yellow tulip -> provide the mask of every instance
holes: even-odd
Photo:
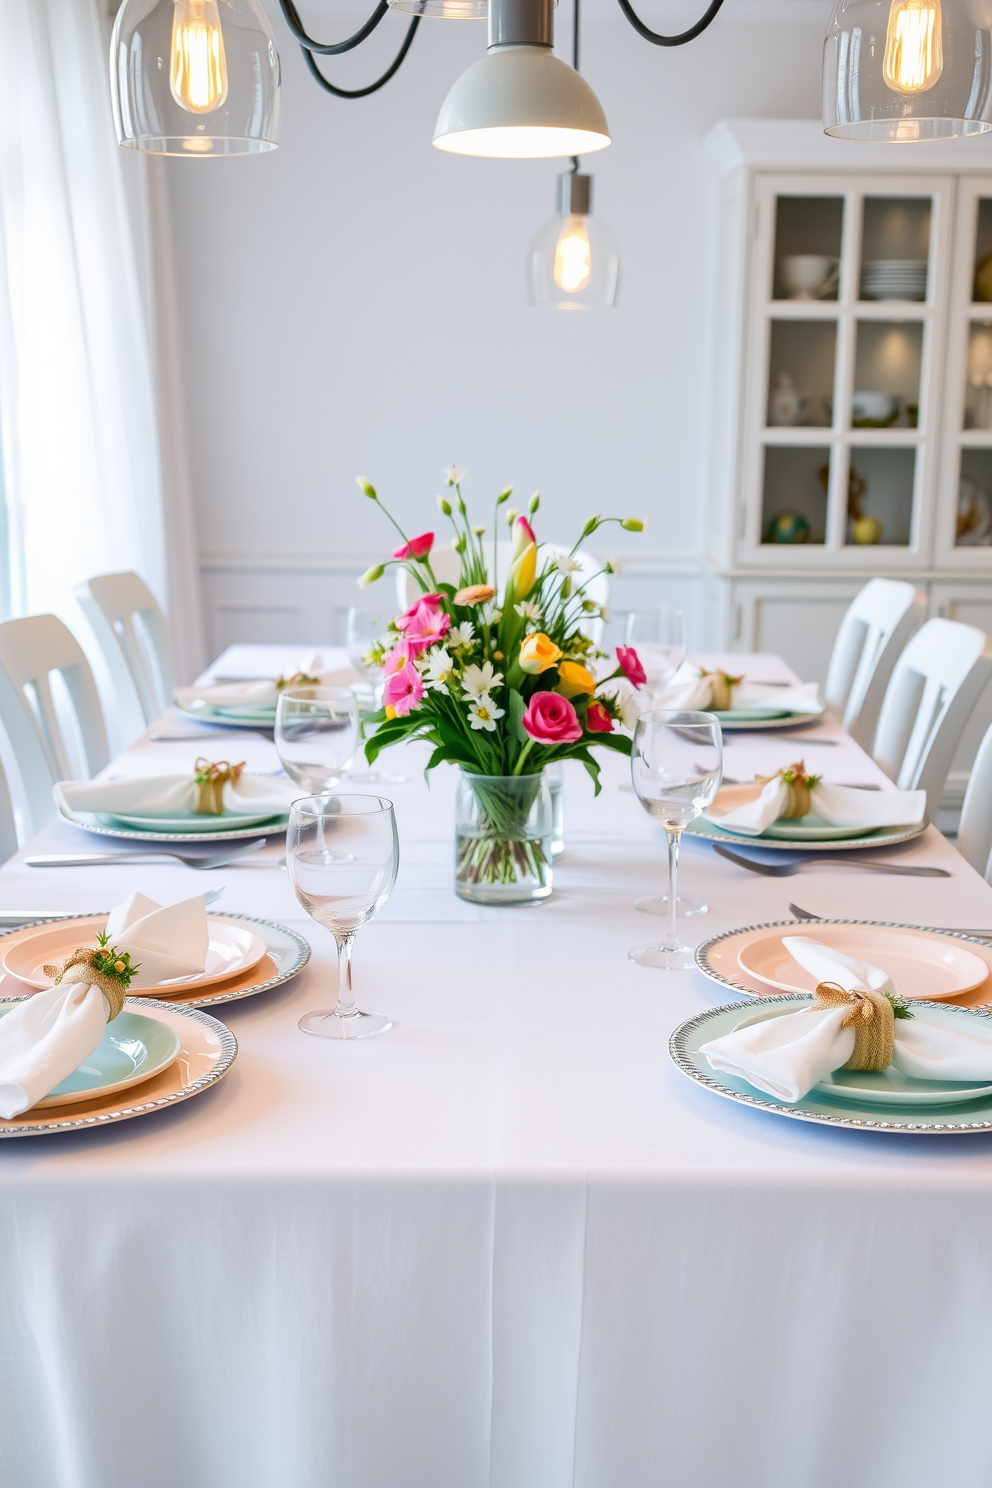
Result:
[[[506,605],[508,606],[525,599],[534,586],[536,580],[537,560],[537,545],[531,541],[512,564],[507,582],[506,595]]]
[[[596,684],[595,679],[587,669],[578,663],[571,661],[562,661],[559,666],[559,680],[557,691],[565,697],[570,699],[583,694],[593,694]]]
[[[531,675],[537,675],[554,666],[562,656],[561,650],[543,633],[535,633],[526,637],[521,646],[518,660],[522,669]]]

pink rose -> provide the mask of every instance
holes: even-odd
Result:
[[[593,733],[605,733],[612,732],[614,727],[613,722],[604,705],[599,700],[593,700],[588,704],[586,720],[586,729]]]
[[[387,679],[384,690],[384,706],[393,708],[396,715],[403,716],[419,703],[426,692],[419,673],[411,662],[407,662],[401,669]]]
[[[583,732],[572,703],[557,693],[542,691],[533,696],[523,716],[523,725],[527,733],[536,741],[547,744],[571,743],[580,740]]]
[[[415,537],[393,552],[392,557],[399,560],[423,559],[430,553],[434,539],[434,532],[428,532]]]
[[[450,627],[451,621],[449,614],[422,603],[404,628],[405,641],[412,649],[417,654],[440,642]]]
[[[442,596],[438,593],[420,595],[395,621],[398,630],[404,630],[417,613],[421,606],[425,606],[436,609],[440,606]]]
[[[616,652],[620,667],[628,681],[635,686],[642,686],[646,681],[646,673],[634,648],[618,646]]]

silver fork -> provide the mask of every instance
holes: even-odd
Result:
[[[954,876],[948,871],[941,868],[866,861],[859,857],[842,857],[833,853],[810,855],[798,855],[791,861],[779,864],[761,863],[738,854],[722,844],[713,844],[716,853],[739,866],[755,873],[776,878],[795,875],[804,866],[814,862],[818,865],[833,865],[862,868],[866,870],[907,876],[948,878]]]
[[[265,846],[265,838],[260,838],[239,849],[209,856],[197,856],[168,851],[79,854],[53,854],[28,857],[22,860],[25,866],[36,867],[71,867],[155,861],[165,858],[177,860],[194,869],[207,870],[234,864]]]
[[[978,939],[992,940],[992,930],[960,929],[945,927],[932,927],[928,926],[924,928],[937,930],[942,933],[965,935]],[[798,921],[805,922],[822,922],[822,917],[817,916],[793,903],[789,903],[789,910]]]

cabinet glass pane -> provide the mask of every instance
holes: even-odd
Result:
[[[829,447],[796,448],[792,447],[769,447],[765,451],[762,527],[762,540],[766,543],[794,542],[820,544],[825,543],[827,496],[831,453]]]
[[[992,302],[992,198],[981,198],[978,203],[977,224],[975,248],[975,277],[973,287],[973,301],[978,302]]]
[[[859,545],[907,546],[911,538],[916,452],[913,448],[852,447],[850,454],[847,537],[848,544]]]
[[[854,389],[852,403],[852,424],[856,427],[916,427],[918,420],[923,334],[922,324],[918,322],[858,321],[857,332]]]
[[[992,429],[992,321],[974,323],[970,329],[967,363],[963,424],[964,429]]]
[[[773,295],[774,299],[837,300],[837,272],[841,249],[844,197],[780,196],[777,200],[774,278]]]
[[[832,417],[836,332],[836,321],[774,321],[771,326],[767,420],[770,426],[830,426]]]
[[[960,474],[956,530],[956,547],[992,547],[992,449],[968,449],[961,452]]]
[[[930,227],[932,204],[930,198],[866,197],[864,205],[860,294],[862,299],[878,301],[922,301],[926,298]]]

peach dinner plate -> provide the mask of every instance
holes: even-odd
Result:
[[[969,1005],[986,1004],[992,997],[992,946],[951,934],[911,926],[850,921],[784,922],[749,927],[717,936],[697,949],[696,963],[709,978],[749,996],[768,996],[783,992],[813,993],[816,979],[793,960],[783,944],[783,938],[801,934],[887,971],[900,997],[933,1001],[958,999]]]
[[[131,986],[135,995],[152,996],[201,990],[248,972],[259,965],[269,950],[265,939],[248,928],[217,917],[208,916],[209,946],[204,973],[142,985],[139,974]],[[52,978],[43,973],[43,966],[66,958],[77,946],[95,943],[96,933],[105,929],[106,915],[74,919],[42,927],[28,928],[5,937],[2,965],[5,972],[38,991],[52,985]]]

